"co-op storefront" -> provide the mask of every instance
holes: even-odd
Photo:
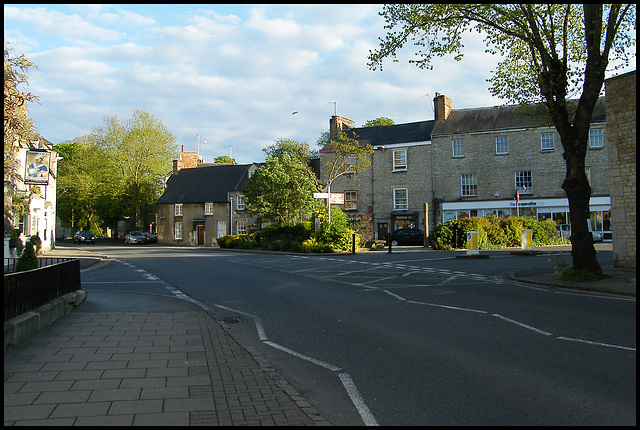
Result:
[[[481,217],[491,213],[499,217],[516,216],[526,216],[535,217],[539,220],[552,219],[558,224],[569,224],[569,207],[567,198],[551,198],[547,199],[521,199],[519,203],[514,200],[502,200],[463,202],[442,202],[442,222],[463,218],[476,216]],[[611,238],[611,200],[609,196],[590,198],[590,216],[593,230],[603,232],[605,238]]]

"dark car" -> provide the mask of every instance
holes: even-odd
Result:
[[[90,243],[95,244],[95,236],[89,231],[80,231],[76,232],[73,239],[74,243],[74,244],[79,243]]]
[[[424,241],[425,235],[423,231],[419,229],[413,228],[405,228],[399,229],[391,233],[390,237],[392,246],[403,245],[424,245]]]
[[[146,243],[157,243],[157,234],[152,233],[148,232],[143,232],[147,240],[146,239]]]

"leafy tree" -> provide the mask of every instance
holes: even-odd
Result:
[[[114,215],[114,209],[122,209],[113,198],[114,195],[121,196],[124,185],[115,165],[109,157],[93,142],[93,137],[89,135],[76,138],[74,143],[69,142],[58,144],[54,148],[63,158],[59,163],[57,211],[63,225],[81,229],[91,229],[106,220],[113,221]],[[121,218],[121,211],[115,218]]]
[[[396,62],[396,52],[411,40],[418,48],[418,59],[409,60],[421,68],[431,68],[432,57],[455,53],[455,60],[461,61],[462,36],[465,31],[476,31],[484,34],[488,52],[501,55],[502,59],[490,80],[492,94],[509,101],[525,105],[535,102],[542,102],[561,139],[566,163],[566,175],[562,186],[569,199],[573,268],[598,274],[602,273],[587,225],[591,190],[585,172],[585,161],[590,123],[594,107],[603,86],[606,70],[610,61],[627,62],[630,56],[629,49],[635,45],[636,12],[635,5],[562,4],[558,5],[512,4],[501,5],[489,4],[386,4],[380,15],[385,18],[388,32],[376,51],[369,54],[369,67],[374,70],[382,65],[383,59],[390,57]],[[579,100],[575,108],[568,101],[569,97],[580,92]]]
[[[135,109],[131,118],[120,119],[115,116],[105,118],[105,126],[96,128],[92,133],[92,138],[99,149],[103,151],[117,169],[117,173],[125,185],[122,196],[124,200],[123,204],[130,216],[132,229],[150,222],[155,202],[162,191],[163,178],[172,168],[171,163],[178,153],[175,137],[157,118],[143,110]]]
[[[219,164],[226,163],[235,164],[233,165],[237,164],[235,160],[228,156],[224,155],[220,156],[219,156],[214,159],[214,163]]]
[[[323,152],[330,154],[323,164],[323,170],[326,174],[325,179],[328,184],[332,183],[338,177],[349,174],[356,174],[371,166],[371,162],[370,157],[373,151],[373,147],[369,144],[360,144],[356,139],[348,137],[345,133],[341,133],[335,138],[328,141],[324,148]]]
[[[38,102],[38,97],[29,92],[22,92],[18,87],[23,84],[28,85],[27,73],[29,68],[36,66],[23,55],[13,56],[11,44],[5,40],[4,47],[4,181],[18,178],[17,170],[18,162],[16,158],[17,142],[27,143],[36,131],[32,120],[27,117],[27,102]]]
[[[305,168],[303,170],[306,174],[314,183],[317,191],[319,191],[322,187],[316,174],[311,167],[311,159],[318,156],[317,152],[310,149],[308,143],[304,142],[300,142],[285,138],[280,138],[272,145],[266,146],[263,150],[267,157],[275,157],[279,158],[286,154]]]
[[[388,126],[395,125],[395,123],[392,119],[385,117],[380,117],[372,120],[368,120],[365,124],[364,127],[371,127]]]
[[[316,190],[314,181],[309,177],[306,166],[286,153],[279,157],[267,157],[266,164],[254,172],[243,192],[247,209],[258,216],[280,224],[292,224],[301,218],[309,218],[317,204],[312,195]]]

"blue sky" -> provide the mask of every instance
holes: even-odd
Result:
[[[40,103],[29,106],[29,112],[42,136],[54,143],[71,140],[103,125],[105,116],[130,117],[134,109],[143,109],[160,119],[187,151],[199,151],[209,163],[217,156],[232,154],[239,164],[265,160],[262,149],[282,137],[307,142],[312,146],[327,128],[336,102],[337,114],[355,121],[357,126],[383,115],[401,123],[433,119],[432,99],[437,91],[452,98],[454,109],[499,105],[504,102],[490,95],[487,82],[499,59],[485,53],[481,36],[471,32],[465,41],[464,58],[458,63],[448,56],[435,60],[433,70],[422,70],[406,62],[414,53],[408,48],[398,58],[400,63],[385,62],[384,71],[371,71],[367,66],[367,56],[385,33],[379,5],[29,5],[4,5],[4,38],[14,46],[14,54],[24,54],[38,66],[29,72],[29,91],[40,97]],[[635,70],[635,62],[626,70]]]

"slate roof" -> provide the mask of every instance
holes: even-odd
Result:
[[[502,106],[452,110],[446,120],[439,120],[435,125],[432,132],[434,136],[475,132],[504,130],[548,126],[553,126],[545,110],[541,110],[541,106],[532,106],[532,111],[525,113],[516,112],[519,105]],[[606,120],[604,97],[600,97],[596,103],[592,116],[592,122],[602,122]],[[578,100],[572,100],[569,102],[575,104]]]
[[[428,141],[430,138],[432,130],[435,124],[434,120],[424,121],[386,126],[354,128],[341,132],[349,137],[354,138],[360,141],[367,141],[373,146],[398,143],[406,143]]]
[[[252,164],[246,165],[215,165],[204,167],[182,169],[172,174],[168,180],[165,191],[156,203],[160,204],[220,202],[228,202],[228,191],[239,191],[245,188],[248,177],[247,173]]]

